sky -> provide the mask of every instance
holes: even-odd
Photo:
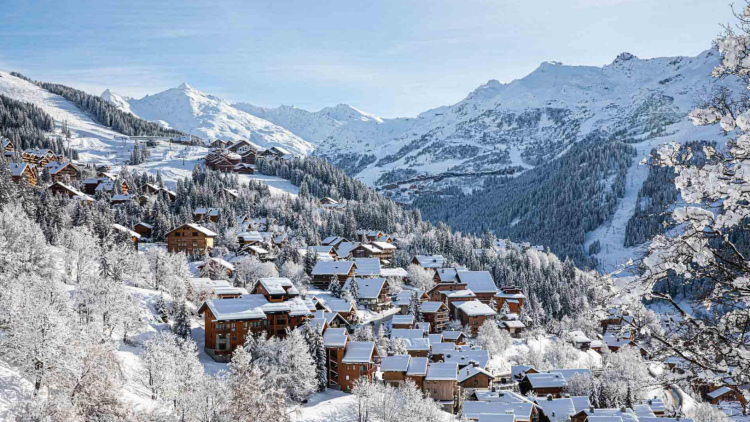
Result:
[[[117,1],[101,0],[3,0],[0,15],[0,71],[20,71],[32,79],[63,83],[99,95],[106,87],[117,93],[138,98],[186,83],[200,90],[232,101],[272,107],[283,104],[313,110],[342,103],[385,117],[410,117],[429,109],[458,102],[478,86],[493,78],[506,83],[527,75],[545,61],[558,61],[573,65],[605,65],[625,50],[641,58],[697,54],[711,47],[711,42],[722,30],[720,24],[732,21],[729,0],[385,0],[381,1],[295,0],[242,1],[138,0]]]

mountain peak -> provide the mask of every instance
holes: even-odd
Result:
[[[627,52],[623,52],[618,55],[615,59],[612,64],[614,64],[623,63],[637,58],[636,56],[632,54]]]
[[[178,89],[183,90],[189,90],[193,88],[185,82],[182,83],[182,84],[178,86]]]

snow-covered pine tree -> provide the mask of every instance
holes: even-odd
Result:
[[[179,337],[183,339],[188,339],[191,335],[190,318],[187,309],[186,304],[183,299],[178,305],[174,317],[174,322],[172,328],[173,332]]]
[[[328,286],[328,289],[331,293],[331,295],[337,298],[341,298],[342,294],[342,288],[340,284],[339,280],[337,276],[333,275],[330,282]]]
[[[159,299],[156,305],[155,309],[160,318],[162,322],[167,323],[169,319],[169,314],[167,305],[163,295],[164,294],[160,294]]]

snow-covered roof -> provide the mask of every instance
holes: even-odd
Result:
[[[346,345],[346,349],[341,363],[370,363],[375,346],[373,342],[349,341]]]
[[[359,293],[357,298],[368,300],[374,300],[378,298],[382,290],[384,289],[386,281],[384,278],[350,278],[345,282],[344,289],[345,290],[349,289],[352,283],[356,281]]]
[[[575,409],[576,413],[580,412],[581,411],[590,407],[590,401],[588,397],[586,396],[571,396],[570,398],[573,402]]]
[[[476,349],[472,350],[459,346],[460,350],[455,350],[444,353],[443,358],[443,362],[453,362],[462,367],[468,365],[472,362],[476,362],[478,367],[485,368],[490,359],[488,350]]]
[[[457,282],[456,274],[459,269],[454,267],[449,268],[437,268],[437,275],[442,283],[450,283]]]
[[[336,251],[339,257],[346,257],[350,255],[351,251],[361,244],[360,242],[342,242],[336,247]]]
[[[117,194],[112,196],[111,200],[114,201],[125,201],[132,200],[135,196],[131,194]]]
[[[514,414],[480,414],[476,422],[515,422],[516,418]]]
[[[347,333],[346,328],[328,328],[324,334],[324,346],[328,348],[337,348],[344,347],[347,342]]]
[[[233,287],[229,286],[225,287],[216,287],[212,290],[217,296],[230,295],[247,295],[248,293],[245,288]]]
[[[435,333],[433,334],[428,334],[428,337],[430,340],[431,345],[435,343],[442,343],[443,338],[441,333]]]
[[[414,327],[423,330],[427,335],[430,331],[430,323],[428,322],[423,322],[417,322]]]
[[[371,243],[373,245],[381,250],[393,250],[398,249],[393,244],[386,242],[375,241]]]
[[[719,388],[708,393],[707,392],[707,396],[713,399],[717,398],[723,395],[735,391],[730,388],[726,386],[723,386]]]
[[[400,338],[404,339],[409,338],[424,338],[424,331],[420,329],[409,329],[395,328],[391,330],[390,337],[392,339]]]
[[[52,176],[53,175],[57,173],[69,165],[75,169],[75,168],[76,167],[69,163],[63,163],[54,161],[49,163],[45,166],[45,170],[46,168]]]
[[[634,412],[639,419],[640,420],[641,418],[656,417],[654,413],[650,407],[646,404],[637,404],[633,406],[633,408]]]
[[[472,298],[476,297],[476,295],[473,291],[466,289],[462,290],[448,291],[441,291],[440,293],[445,296],[449,298]]]
[[[520,329],[526,328],[526,325],[522,322],[518,320],[514,320],[513,319],[509,320],[505,320],[499,322],[507,328]]]
[[[639,417],[638,420],[640,422],[694,422],[694,419],[690,418],[678,418],[680,419],[674,418],[658,417],[652,416],[654,417]]]
[[[221,258],[217,257],[213,257],[209,258],[205,265],[209,263],[212,263],[224,268],[230,271],[235,271],[235,266],[231,263]]]
[[[140,239],[141,235],[135,232],[124,226],[117,224],[113,224],[110,226],[114,229],[131,237],[135,237],[136,239]]]
[[[390,356],[383,357],[381,362],[380,369],[381,372],[407,372],[409,365],[410,359],[410,355],[396,355]]]
[[[428,365],[427,372],[425,380],[433,380],[437,381],[444,380],[456,380],[458,372],[458,364],[450,362],[443,362],[439,363],[432,363]]]
[[[494,378],[491,373],[482,368],[473,366],[469,365],[459,370],[458,378],[458,382],[462,382],[478,374],[483,374],[487,376],[491,379],[495,379]]]
[[[330,299],[325,302],[325,305],[333,312],[343,312],[345,313],[353,311],[354,305],[352,302],[342,299]]]
[[[214,299],[208,300],[203,304],[210,309],[216,320],[225,320],[265,319],[267,312],[285,312],[292,316],[313,315],[305,302],[299,298],[295,298],[282,302],[268,302],[264,295],[256,294],[251,294],[232,299]]]
[[[566,381],[571,379],[576,376],[587,377],[593,377],[591,370],[587,368],[566,368],[562,369],[552,369],[545,372],[550,373],[558,373],[562,375],[566,380]]]
[[[587,337],[583,331],[577,330],[573,330],[575,331],[571,331],[567,334],[570,341],[577,343],[590,343],[591,339]]]
[[[522,293],[506,293],[502,291],[498,291],[495,295],[495,297],[502,298],[509,300],[515,299],[516,300],[525,298],[525,295]]]
[[[615,408],[609,409],[593,409],[593,412],[590,408],[582,410],[587,416],[587,421],[595,417],[594,421],[603,422],[639,422],[639,420],[632,409],[624,408],[624,412],[620,408],[614,409]]]
[[[269,251],[259,246],[255,245],[247,245],[249,246],[244,246],[242,249],[243,252],[251,251],[255,253],[256,254],[261,254],[259,255],[267,254],[270,252]]]
[[[534,404],[529,402],[514,403],[510,403],[494,401],[465,401],[462,416],[471,419],[478,419],[481,414],[491,414],[514,415],[517,420],[530,420]]]
[[[478,401],[491,402],[516,403],[532,403],[530,399],[515,392],[507,390],[498,390],[494,391],[488,390],[476,390],[474,394],[477,398]]]
[[[472,301],[467,301],[456,307],[459,309],[459,310],[469,316],[493,316],[497,313],[487,305],[477,300]]]
[[[664,401],[662,399],[658,398],[653,398],[655,399],[650,399],[645,402],[647,403],[654,413],[661,413],[666,411],[666,405]]]
[[[342,237],[338,236],[329,236],[324,239],[321,243],[323,245],[330,245],[343,242],[347,240],[346,239]]]
[[[266,278],[260,278],[259,282],[267,292],[271,295],[283,295],[288,293],[291,294],[300,294],[289,279],[285,277],[268,277]],[[287,293],[287,288],[289,290]]]
[[[357,268],[355,272],[356,275],[362,277],[379,277],[381,269],[380,260],[377,258],[353,258],[353,260],[356,264]]]
[[[22,163],[9,163],[10,167],[11,175],[16,177],[20,176],[25,172],[27,167],[28,167],[32,165],[25,162],[20,162]]]
[[[414,323],[414,316],[412,315],[395,315],[392,317],[391,324],[394,325],[413,325]]]
[[[463,332],[454,330],[444,330],[442,333],[444,339],[447,340],[457,341],[460,337],[464,335]]]
[[[440,343],[434,342],[436,343],[431,343],[431,351],[433,355],[444,355],[444,354],[456,351],[456,344],[449,342],[444,342]]]
[[[345,275],[349,274],[355,264],[353,261],[333,261],[331,262],[317,262],[315,266],[312,271],[312,275]]]
[[[591,415],[593,416],[589,416],[585,419],[589,422],[623,422],[623,420],[621,416],[613,415]]]
[[[443,310],[447,310],[444,302],[434,301],[426,301],[420,303],[420,309],[422,313],[436,313],[442,308]]]
[[[407,371],[407,376],[426,376],[427,370],[429,359],[426,357],[411,357]]]
[[[403,338],[401,339],[406,346],[407,351],[426,351],[424,352],[430,351],[430,342],[428,338]]]
[[[204,227],[197,224],[191,223],[187,223],[177,227],[169,232],[168,235],[179,229],[180,229],[184,227],[188,227],[201,233],[208,237],[214,237],[218,236],[218,234]]]
[[[408,273],[405,269],[401,268],[381,268],[380,272],[380,276],[383,277],[397,277],[404,278],[408,276]]]
[[[569,398],[564,398],[554,399],[550,397],[541,397],[536,399],[536,403],[550,422],[564,422],[568,420],[570,416],[577,414],[573,401]]]
[[[457,279],[462,283],[467,283],[467,289],[471,290],[475,293],[497,293],[497,288],[489,271],[457,271]]]
[[[538,373],[534,374],[527,374],[526,377],[530,384],[533,389],[542,388],[560,388],[564,387],[568,384],[565,379],[561,374],[557,373]]]
[[[420,265],[425,268],[439,268],[443,267],[444,261],[444,257],[441,255],[418,255],[414,257]]]

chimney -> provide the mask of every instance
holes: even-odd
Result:
[[[506,412],[504,413],[509,414],[514,414],[514,409],[506,409]]]
[[[590,406],[589,409],[590,413],[594,413],[595,409],[593,406]]]
[[[620,412],[622,413],[626,413],[626,409],[624,406],[620,408]]]
[[[546,398],[548,402],[549,401],[552,401],[553,399],[552,395],[550,394],[548,394]],[[554,417],[554,412],[553,415]]]

